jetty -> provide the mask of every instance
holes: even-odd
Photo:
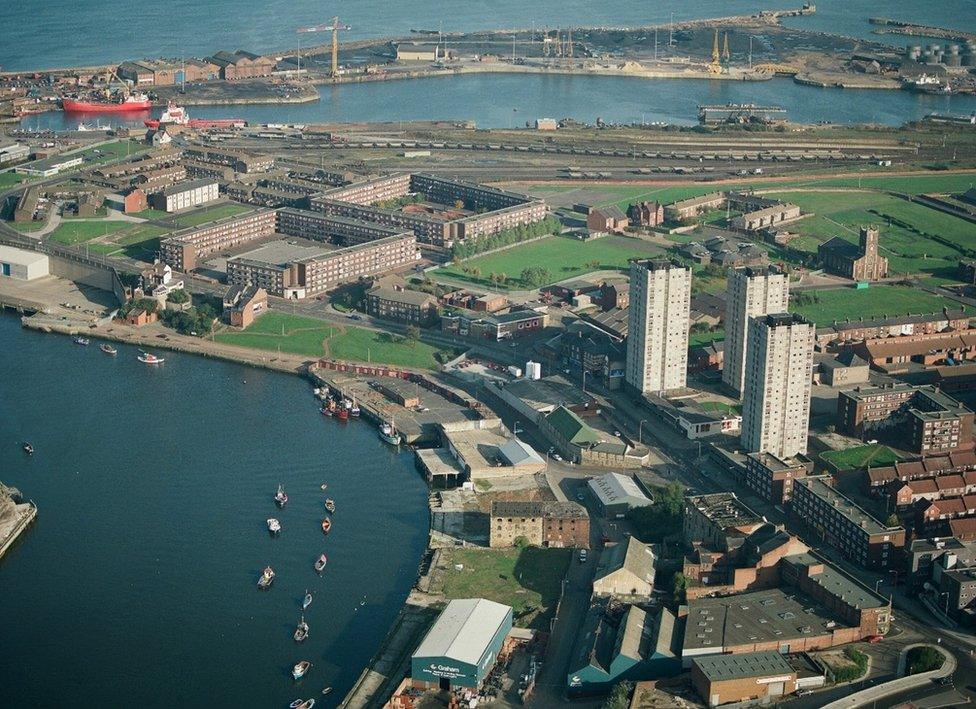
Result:
[[[4,555],[37,516],[37,506],[32,502],[16,502],[21,498],[18,490],[5,486],[0,482],[0,559]]]

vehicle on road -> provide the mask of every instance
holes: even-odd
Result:
[[[579,549],[578,559],[580,563],[585,563],[588,557],[588,553],[586,549]]]

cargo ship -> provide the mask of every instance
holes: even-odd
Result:
[[[62,107],[65,112],[91,113],[112,112],[130,112],[147,111],[152,108],[152,102],[146,94],[130,94],[123,99],[118,101],[100,100],[86,100],[62,98]]]
[[[170,102],[159,119],[148,119],[144,121],[145,126],[154,130],[166,125],[182,125],[191,128],[243,128],[246,122],[242,119],[190,119],[188,114],[184,108]]]

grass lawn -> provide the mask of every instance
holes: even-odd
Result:
[[[41,220],[41,221],[15,222],[6,222],[7,226],[11,227],[21,232],[32,232],[41,229],[45,225],[45,221]]]
[[[176,228],[180,228],[196,226],[212,221],[214,221],[252,210],[254,208],[236,203],[224,203],[213,207],[201,209],[193,211],[173,217],[172,222]]]
[[[855,469],[864,467],[868,465],[875,466],[881,466],[890,465],[903,459],[902,457],[889,447],[881,444],[867,444],[846,449],[833,451],[828,451],[821,453],[821,458],[835,465],[841,470]]]
[[[723,340],[725,335],[723,328],[718,330],[703,332],[689,332],[689,346],[693,347],[708,344],[714,341]]]
[[[347,360],[388,364],[417,368],[434,368],[437,363],[434,356],[438,349],[425,343],[403,341],[395,342],[386,334],[354,327],[331,325],[319,320],[282,313],[270,312],[261,317],[244,332],[224,331],[213,336],[216,341],[239,346],[272,351],[278,351],[312,357],[330,356]]]
[[[699,406],[706,411],[722,413],[725,414],[730,413],[738,415],[741,415],[742,411],[742,406],[737,404],[730,404],[718,401],[706,401],[702,402],[697,402]]]
[[[12,171],[9,171],[0,173],[0,189],[6,189],[20,184],[25,178],[25,176],[16,173]]]
[[[131,215],[133,216],[146,219],[167,219],[172,215],[169,213],[164,211],[151,208],[146,209]]]
[[[448,599],[481,597],[512,606],[516,626],[546,629],[559,598],[561,582],[571,561],[573,550],[567,549],[527,547],[523,549],[446,549],[441,553],[448,556],[448,565],[444,575],[442,592]],[[463,570],[456,572],[454,564],[463,564]]]
[[[71,220],[60,224],[47,238],[56,242],[69,245],[81,243],[116,232],[128,226],[129,222],[117,221],[87,221]]]
[[[798,313],[823,326],[837,320],[903,315],[910,312],[915,314],[940,312],[945,305],[952,308],[960,307],[957,302],[917,289],[904,286],[874,286],[861,290],[850,288],[830,290],[805,291],[791,295],[790,311]]]
[[[88,158],[87,164],[102,162],[106,162],[125,158],[147,150],[148,149],[146,145],[137,141],[129,140],[125,139],[108,143],[83,150],[80,154]]]
[[[532,289],[531,285],[521,281],[520,274],[523,269],[537,266],[547,268],[551,275],[551,282],[561,281],[597,270],[626,270],[628,259],[636,257],[646,257],[663,254],[658,246],[630,238],[611,236],[585,242],[573,238],[552,236],[493,254],[469,259],[460,264],[431,271],[431,277],[445,276],[487,287],[514,289]],[[509,280],[502,286],[493,285],[488,277],[492,273],[504,273]],[[461,267],[480,270],[480,275],[464,272]]]

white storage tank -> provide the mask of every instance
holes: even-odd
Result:
[[[537,380],[541,379],[541,363],[532,361],[528,361],[525,366],[525,378],[532,380]]]

